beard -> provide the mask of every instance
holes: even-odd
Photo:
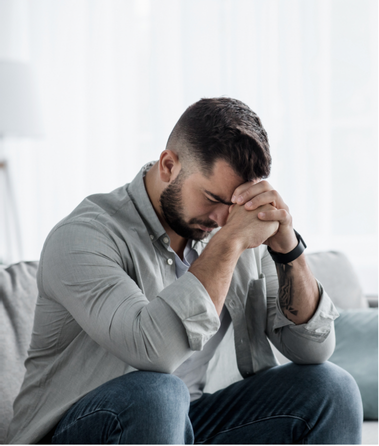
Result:
[[[160,204],[163,215],[167,223],[171,229],[183,238],[190,239],[197,241],[202,240],[208,236],[210,231],[205,231],[199,228],[194,228],[190,226],[197,224],[205,227],[214,229],[218,227],[216,223],[212,220],[202,220],[197,218],[193,218],[186,222],[184,218],[182,196],[182,187],[184,176],[181,171],[176,179],[163,191],[160,197]]]

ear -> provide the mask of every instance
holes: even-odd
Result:
[[[165,150],[160,154],[159,165],[159,173],[161,181],[166,182],[164,183],[169,183],[175,179],[179,173],[181,169],[181,165],[179,161],[178,157],[173,151],[169,150]]]

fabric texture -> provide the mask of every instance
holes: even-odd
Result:
[[[348,373],[333,364],[328,362],[317,365],[299,365],[292,363],[262,371],[251,377],[211,394],[205,394],[198,400],[191,403],[190,416],[195,432],[196,442],[204,444],[359,444],[361,440],[362,418],[362,405],[357,385]]]
[[[5,268],[0,268],[0,396],[0,443],[5,443],[6,433],[13,413],[12,406],[21,385],[25,370],[23,363],[26,357],[32,331],[33,317],[37,295],[37,288],[36,277],[38,262],[21,262]]]
[[[335,321],[336,343],[336,347],[330,361],[338,365],[346,370],[353,376],[357,383],[361,393],[363,404],[365,420],[378,420],[378,309],[374,308],[350,310],[344,310],[340,311],[340,317]]]
[[[347,372],[331,363],[327,362],[320,365],[300,365],[292,364],[271,368],[232,385],[213,394],[205,394],[199,399],[189,404],[189,393],[183,382],[170,374],[137,371],[112,380],[95,389],[80,400],[67,412],[54,430],[42,442],[57,444],[89,443],[98,444],[211,444],[361,444],[362,408],[359,391],[356,383]],[[287,397],[296,394],[296,398]]]
[[[14,405],[15,415],[9,429],[8,442],[17,443],[36,442],[50,430],[76,401],[105,382],[136,370],[171,373],[196,351],[200,351],[219,329],[220,321],[212,301],[202,284],[189,272],[176,279],[174,254],[170,252],[166,234],[152,206],[144,186],[143,175],[151,164],[142,169],[133,182],[108,194],[99,194],[88,197],[50,232],[42,252],[37,277],[39,291],[29,355],[25,363],[26,373],[22,387]],[[319,284],[321,299],[316,313],[308,323],[297,326],[283,315],[278,305],[278,284],[275,264],[263,246],[243,252],[236,266],[225,304],[232,321],[233,334],[226,334],[210,362],[229,361],[230,368],[213,368],[207,372],[205,386],[211,381],[214,390],[220,389],[224,381],[236,381],[278,364],[267,338],[288,358],[298,364],[320,363],[329,358],[334,348],[334,320],[338,314],[327,294]],[[200,256],[207,242],[191,243]],[[224,357],[232,351],[232,357]]]
[[[193,444],[194,439],[192,426],[189,417],[190,400],[188,390],[182,380],[170,374],[138,371],[114,379],[95,389],[80,400],[66,413],[54,431],[51,435],[51,444]]]
[[[321,282],[338,309],[364,308],[368,308],[368,303],[365,297],[358,277],[349,259],[342,252],[328,251],[329,252],[311,253],[307,255],[307,262],[311,270],[317,279]]]
[[[201,351],[196,351],[172,373],[184,382],[190,392],[190,400],[194,401],[202,395],[206,377],[206,372],[209,361],[212,357],[217,347],[222,340],[231,322],[229,314],[224,306],[220,315],[220,327],[216,334],[207,342]],[[175,255],[176,277],[178,278],[187,272],[192,263],[198,258],[198,254],[195,250],[191,248],[191,242],[189,239],[183,253],[183,260],[170,248]]]

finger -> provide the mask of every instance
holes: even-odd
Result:
[[[271,204],[275,207],[279,209],[284,209],[288,211],[288,206],[284,202],[279,194],[276,190],[269,190],[271,191],[264,192],[258,195],[251,199],[244,205],[247,210],[253,210],[259,207],[267,204]]]
[[[263,180],[258,182],[248,182],[243,184],[236,188],[233,194],[231,201],[240,205],[242,205],[255,196],[269,190],[274,189],[268,182]]]
[[[260,220],[267,221],[278,221],[281,225],[291,224],[292,220],[291,215],[284,209],[276,209],[278,210],[267,211],[263,211],[258,213],[258,217]]]

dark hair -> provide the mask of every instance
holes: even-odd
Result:
[[[173,146],[184,165],[187,158],[196,164],[204,174],[208,175],[212,173],[215,161],[221,159],[229,163],[236,173],[246,181],[251,181],[255,179],[265,178],[270,174],[271,158],[267,134],[258,116],[245,104],[239,100],[225,97],[218,98],[204,98],[188,107],[175,126],[168,140],[168,147]]]

